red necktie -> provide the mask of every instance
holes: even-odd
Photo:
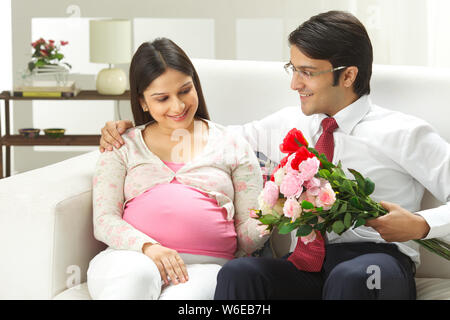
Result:
[[[288,259],[290,261],[300,270],[311,272],[317,272],[321,271],[325,255],[325,242],[319,231],[317,232],[317,236],[315,240],[305,245],[299,238],[296,247]],[[320,154],[324,153],[329,161],[332,162],[334,151],[334,143],[333,132],[338,126],[334,118],[328,117],[321,122],[323,132],[316,144],[315,148],[318,152]]]

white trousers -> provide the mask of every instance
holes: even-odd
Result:
[[[179,254],[186,265],[189,278],[187,282],[176,285],[171,284],[163,287],[163,282],[158,269],[152,259],[140,252],[107,248],[94,257],[90,262],[87,274],[88,289],[92,299],[107,300],[111,299],[120,300],[132,299],[137,300],[213,300],[215,290],[217,275],[221,267],[227,260],[218,258],[185,254]]]

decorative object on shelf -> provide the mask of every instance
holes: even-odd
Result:
[[[69,71],[73,67],[68,63],[63,60],[65,55],[60,52],[61,47],[67,45],[69,41],[61,41],[57,45],[54,40],[47,40],[40,38],[31,44],[34,50],[31,60],[28,64],[26,71],[22,75],[22,80],[25,85],[30,85],[35,79],[45,79],[50,77],[57,82],[58,86],[63,86],[67,83]]]
[[[15,87],[12,95],[16,97],[60,97],[67,98],[76,96],[80,90],[76,86],[74,81],[67,81],[65,85],[58,85],[58,82],[52,81],[34,81],[30,86],[24,85]]]
[[[43,130],[46,136],[54,138],[59,138],[65,135],[65,129],[61,128],[48,128]]]
[[[40,129],[34,128],[21,128],[23,129],[19,129],[19,133],[23,136],[27,138],[34,138],[38,136],[40,132]]]
[[[118,64],[129,63],[131,59],[131,24],[130,20],[90,20],[90,61],[96,63],[105,63],[109,64],[109,68],[102,69],[97,75],[96,86],[98,93],[106,95],[120,95],[125,92],[127,85],[127,78],[125,72],[119,68],[111,68],[111,64]]]

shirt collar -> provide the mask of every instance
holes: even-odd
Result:
[[[339,127],[337,130],[342,130],[346,134],[350,134],[354,127],[359,123],[369,110],[371,102],[368,95],[364,95],[354,102],[341,110],[338,113],[334,115],[334,119],[335,119]],[[312,130],[313,135],[317,134],[321,128],[321,121],[328,116],[325,114],[315,114],[311,124]]]

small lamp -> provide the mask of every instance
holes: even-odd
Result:
[[[125,92],[127,84],[127,78],[125,73],[122,69],[116,68],[111,68],[111,64],[129,63],[131,59],[131,22],[128,20],[90,20],[90,61],[96,63],[108,63],[110,67],[101,70],[97,75],[96,84],[96,89],[100,94],[109,95],[120,95]]]

